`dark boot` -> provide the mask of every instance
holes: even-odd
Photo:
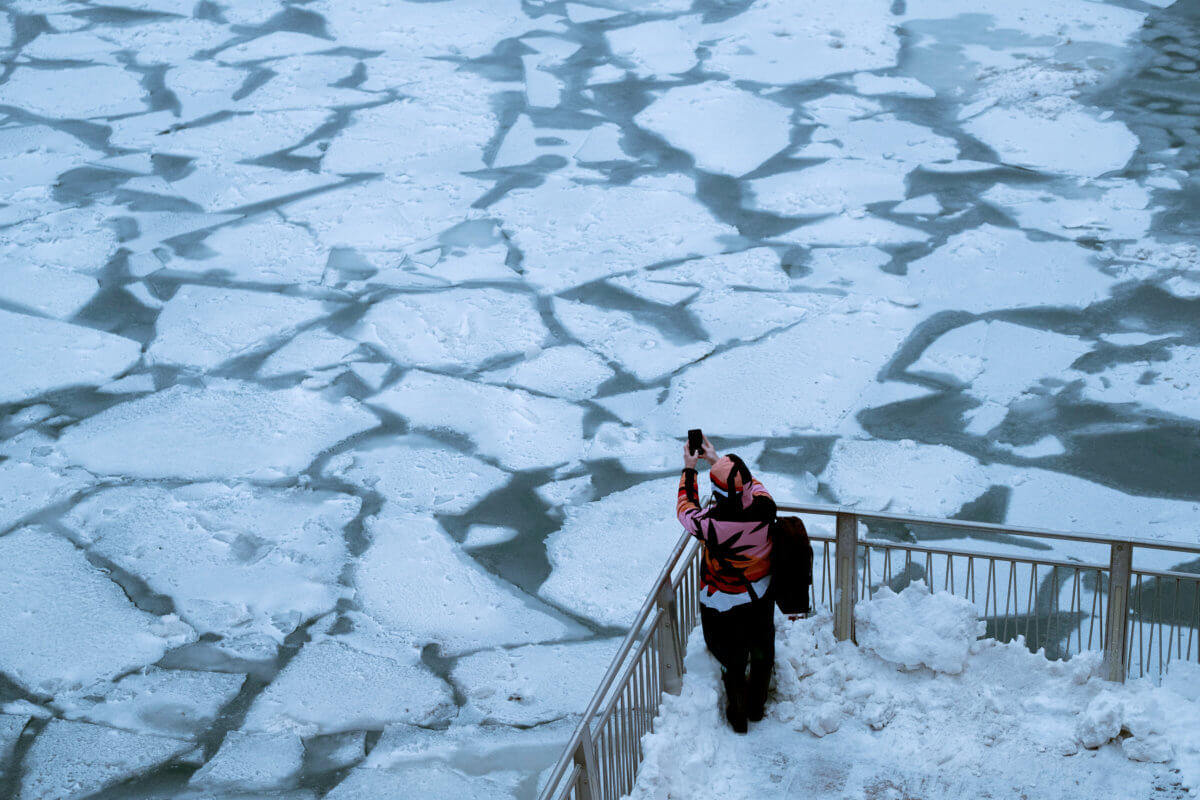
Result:
[[[746,681],[744,675],[739,675],[723,670],[723,679],[727,695],[726,714],[727,719],[734,732],[741,734],[747,733],[748,729],[746,706]]]
[[[752,662],[747,686],[746,715],[749,721],[757,722],[763,719],[773,664],[758,662]]]

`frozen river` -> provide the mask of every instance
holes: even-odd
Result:
[[[683,433],[695,426],[742,455],[778,498],[1200,543],[1200,207],[1194,175],[1200,151],[1200,3],[952,0],[658,0],[409,2],[232,0],[2,0],[0,21],[0,259],[0,798],[531,797],[679,532],[672,513]],[[1152,564],[1198,572],[1198,562]]]

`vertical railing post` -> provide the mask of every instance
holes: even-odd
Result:
[[[1104,673],[1107,680],[1124,683],[1127,672],[1126,653],[1126,639],[1129,601],[1132,570],[1132,544],[1125,542],[1114,542],[1110,547],[1110,575],[1104,661]]]
[[[836,639],[843,641],[853,639],[854,607],[857,595],[857,576],[856,561],[858,517],[854,514],[839,511],[836,517],[836,567],[834,631]]]
[[[673,695],[679,695],[682,689],[683,667],[683,653],[676,632],[676,601],[674,591],[668,576],[659,587],[657,598],[657,606],[661,613],[658,629],[658,646],[662,690]]]
[[[599,800],[600,796],[599,790],[593,792],[593,781],[598,779],[599,775],[596,767],[595,746],[592,738],[590,725],[585,722],[579,744],[576,748],[573,757],[574,762],[580,769],[580,776],[576,785],[575,798],[579,800]]]

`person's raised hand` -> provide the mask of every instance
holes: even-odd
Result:
[[[688,442],[685,441],[684,446],[684,460],[685,468],[690,469],[695,469],[697,462],[701,456],[698,454],[693,454],[690,449]]]
[[[706,435],[703,435],[702,448],[700,457],[707,461],[711,464],[715,464],[719,457],[713,445],[708,439]]]

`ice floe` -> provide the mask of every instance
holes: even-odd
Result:
[[[168,648],[187,642],[195,633],[175,617],[161,618],[136,609],[119,586],[88,561],[87,557],[67,540],[42,529],[26,528],[0,537],[0,557],[7,566],[7,576],[0,589],[0,672],[32,692],[49,693],[90,684],[156,662]]]
[[[1133,181],[1119,180],[1099,182],[1080,188],[1076,197],[1064,197],[1061,189],[1053,193],[998,184],[983,194],[983,199],[1001,212],[1014,218],[1022,228],[1040,230],[1067,238],[1110,239],[1141,239],[1149,230],[1153,211],[1150,207],[1150,193]]]
[[[56,471],[45,466],[10,458],[0,463],[0,532],[7,530],[33,514],[49,506],[66,500],[91,482],[91,477],[81,470]]]
[[[752,170],[789,145],[791,111],[778,103],[727,84],[706,82],[669,90],[633,118],[638,125],[663,137],[668,143],[690,154],[700,170],[737,176]]]
[[[619,638],[584,642],[527,646],[510,649],[485,650],[460,658],[450,677],[467,698],[467,705],[460,715],[460,722],[473,717],[481,722],[528,726],[583,712],[596,686],[604,674],[620,642]],[[561,680],[563,675],[572,675],[572,681]]]
[[[547,335],[533,298],[527,294],[488,288],[403,294],[372,306],[352,335],[377,345],[402,365],[430,368],[477,367],[495,357],[519,354],[538,348],[545,342]]]
[[[896,65],[900,45],[887,4],[881,0],[853,0],[835,5],[802,8],[782,0],[758,3],[723,22],[706,26],[702,33],[703,40],[714,40],[706,69],[728,74],[731,79],[771,84],[795,84],[841,73],[887,68]]]
[[[364,488],[372,489],[381,495],[389,510],[416,513],[463,513],[507,481],[506,473],[475,458],[453,451],[442,444],[422,436],[389,437],[386,443],[366,448],[359,448],[332,458],[325,472]]]
[[[909,366],[908,371],[967,386],[969,393],[983,400],[1006,406],[1026,391],[1037,386],[1041,379],[1062,380],[1069,367],[1081,356],[1092,350],[1092,344],[1079,338],[1000,321],[977,321],[954,329],[942,335],[927,347],[916,362]]]
[[[739,433],[749,436],[793,435],[802,432],[832,433],[839,430],[845,419],[857,409],[859,400],[879,371],[889,361],[919,317],[912,312],[882,300],[869,299],[851,306],[832,305],[814,310],[796,324],[761,341],[716,354],[674,377],[667,398],[644,422],[650,430],[672,435],[696,426],[711,430],[728,429],[730,416],[737,415]]]
[[[880,76],[865,72],[853,75],[853,81],[856,92],[861,95],[871,96],[882,95],[894,95],[919,98],[932,98],[936,96],[935,90],[914,78],[897,76]]]
[[[825,218],[815,222],[802,225],[775,238],[780,240],[807,246],[888,246],[918,243],[930,239],[930,235],[918,229],[897,224],[877,217],[863,216],[861,211],[855,211]]]
[[[198,484],[173,490],[157,487],[119,487],[98,492],[75,507],[65,519],[91,549],[144,580],[152,590],[172,598],[179,615],[202,633],[260,633],[280,641],[306,620],[331,610],[342,593],[337,580],[348,557],[342,529],[358,513],[359,498],[325,492],[261,490],[217,484]]]
[[[675,342],[663,334],[658,328],[638,319],[628,312],[614,309],[604,309],[574,301],[555,299],[553,305],[556,317],[570,334],[606,359],[620,363],[624,369],[642,381],[651,382],[672,374],[685,365],[693,362],[712,352],[713,344],[705,341]]]
[[[94,65],[63,69],[47,69],[27,65],[16,68],[0,87],[0,103],[53,118],[76,119],[137,113],[147,109],[142,98],[143,90],[135,73],[116,66]],[[105,86],[105,92],[96,91],[96,86]]]
[[[413,370],[386,390],[371,398],[371,403],[405,417],[416,428],[431,430],[445,430],[465,435],[475,444],[480,453],[496,460],[505,467],[520,470],[558,465],[575,458],[581,450],[583,410],[578,406],[559,399],[538,397],[517,389],[509,389]]]
[[[515,189],[491,207],[516,246],[524,253],[521,265],[525,281],[542,292],[556,292],[600,278],[688,255],[706,255],[721,251],[720,237],[735,235],[735,229],[714,219],[706,208],[695,199],[692,181],[677,176],[640,178],[627,185],[606,187],[579,184],[554,176],[535,189]],[[645,208],[655,208],[655,214],[643,213]]]
[[[1122,169],[1133,155],[1139,140],[1121,121],[1102,121],[1081,110],[1067,110],[1052,116],[1036,114],[1025,108],[994,108],[964,123],[964,129],[995,150],[1004,163],[1044,172],[1093,177]]]
[[[903,199],[906,195],[905,178],[912,166],[896,161],[867,161],[840,158],[829,160],[807,168],[750,181],[747,185],[753,193],[755,208],[786,216],[802,216],[832,214],[878,202]]]
[[[56,445],[69,461],[101,474],[116,474],[148,478],[171,477],[196,480],[248,477],[271,480],[300,472],[322,451],[355,434],[376,426],[379,419],[348,398],[334,404],[300,388],[270,391],[238,381],[211,380],[203,388],[177,384],[169,389],[117,405],[66,429]]]
[[[185,740],[138,734],[92,724],[55,719],[49,722],[46,727],[34,740],[24,759],[19,798],[23,800],[39,800],[46,797],[61,800],[73,800],[91,795],[104,788],[183,754],[195,746]]]
[[[54,704],[66,719],[85,721],[139,733],[181,738],[194,738],[208,728],[225,705],[237,695],[245,680],[245,675],[191,670],[171,670],[151,667],[141,672],[135,672],[125,676],[110,686],[92,686],[75,693],[58,695]]]
[[[36,312],[63,319],[69,318],[85,306],[99,288],[95,278],[72,271],[42,267],[29,264],[11,263],[4,267],[5,281],[0,286],[0,300],[22,306]]]
[[[281,339],[299,327],[328,313],[322,301],[303,299],[270,292],[243,291],[186,284],[167,302],[157,320],[157,336],[147,352],[148,361],[156,365],[173,365],[209,370],[232,358],[246,354],[275,340]]]
[[[397,516],[372,519],[366,524],[373,542],[358,564],[354,580],[362,610],[394,635],[417,644],[438,643],[443,654],[452,655],[486,647],[558,640],[578,631],[578,627],[546,609],[534,599],[493,577],[460,550],[436,521],[424,516]]]
[[[611,52],[618,59],[632,64],[636,72],[647,77],[664,76],[688,72],[697,62],[696,51],[700,38],[700,27],[694,18],[679,17],[645,22],[626,27],[611,29],[605,32]]]
[[[307,644],[257,698],[247,714],[243,730],[249,733],[296,733],[305,736],[380,727],[386,722],[401,721],[425,725],[445,722],[453,713],[452,699],[447,685],[421,665],[416,651],[385,653],[365,652],[333,640],[322,640]]]
[[[97,385],[105,382],[132,367],[141,358],[141,346],[135,341],[94,329],[53,320],[0,310],[0,340],[6,351],[6,356],[0,363],[0,403],[11,403],[67,387]]]
[[[258,375],[268,378],[297,373],[310,373],[319,369],[339,365],[349,360],[352,354],[358,347],[358,343],[321,328],[314,328],[298,334],[268,357],[258,371]]]
[[[1135,403],[1147,409],[1153,409],[1192,419],[1200,419],[1200,392],[1196,379],[1200,372],[1200,349],[1186,346],[1176,346],[1166,349],[1170,359],[1163,361],[1124,362],[1112,365],[1100,372],[1086,376],[1083,394],[1088,399],[1108,404]]]
[[[313,284],[319,282],[325,270],[326,256],[313,235],[302,227],[286,223],[276,218],[263,218],[242,224],[221,226],[204,239],[205,248],[213,254],[209,257],[199,261],[173,260],[168,269],[173,274],[210,274],[215,271],[226,274],[230,280],[275,284]]]
[[[304,755],[304,744],[294,733],[270,734],[258,734],[230,731],[225,737],[218,752],[196,772],[189,781],[190,787],[206,790],[221,790],[240,793],[255,792],[287,788],[298,779]]]
[[[1115,281],[1101,271],[1090,251],[1071,243],[1052,241],[1033,241],[1020,232],[986,224],[952,236],[940,248],[908,265],[909,292],[920,298],[925,308],[949,308],[979,313],[994,309],[1037,306],[1081,307],[1105,299]]]
[[[613,370],[607,366],[606,362],[587,349],[576,345],[565,345],[544,350],[535,356],[512,367],[486,373],[482,378],[487,382],[515,386],[571,400],[582,400],[594,395],[599,386],[614,375]]]
[[[538,591],[541,596],[600,624],[622,626],[630,624],[672,548],[683,532],[673,513],[678,477],[642,483],[583,505],[567,507],[563,527],[546,539],[546,549],[553,571]]]

